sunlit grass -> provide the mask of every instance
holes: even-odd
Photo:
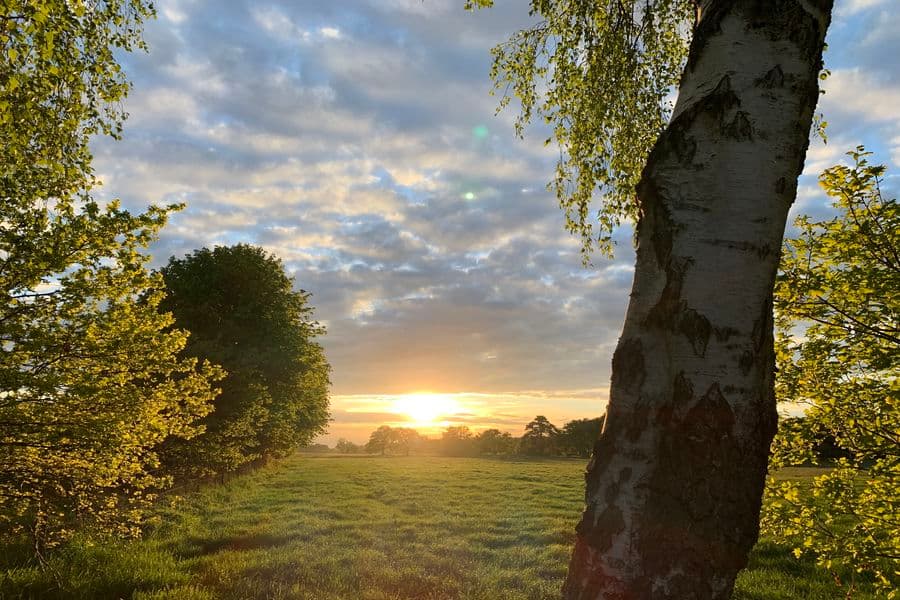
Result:
[[[0,583],[0,598],[281,599],[539,599],[558,598],[573,538],[573,526],[581,508],[583,460],[502,460],[420,457],[370,458],[313,458],[297,456],[273,467],[189,494],[176,508],[160,511],[161,523],[144,540],[127,544],[98,544],[89,547],[83,539],[51,561],[65,588],[59,589],[51,575],[32,566],[8,570]],[[810,563],[795,561],[787,549],[764,542],[754,554],[751,569],[740,576],[736,599],[839,598],[829,578]],[[11,553],[5,566],[15,563]]]

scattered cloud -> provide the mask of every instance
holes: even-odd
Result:
[[[563,217],[545,186],[552,174],[557,152],[536,133],[521,140],[514,135],[512,110],[494,116],[498,98],[489,96],[489,48],[530,22],[526,1],[499,3],[494,9],[470,13],[452,0],[394,0],[342,3],[321,0],[222,3],[209,0],[160,0],[160,19],[146,26],[151,53],[126,56],[126,70],[135,87],[126,107],[131,114],[123,141],[98,140],[94,148],[105,197],[119,197],[135,211],[151,203],[187,202],[187,209],[174,217],[153,249],[157,264],[202,246],[247,242],[261,245],[281,257],[301,288],[311,291],[318,318],[329,325],[324,344],[334,368],[334,435],[363,439],[386,416],[375,400],[357,412],[362,402],[422,390],[458,394],[471,415],[458,417],[515,431],[540,411],[556,421],[602,413],[611,357],[622,322],[633,273],[630,230],[617,232],[617,259],[582,267],[578,242],[563,231]],[[794,213],[827,211],[814,177],[857,143],[866,143],[882,159],[900,163],[898,52],[889,52],[898,23],[881,2],[859,0],[846,4],[829,37],[828,61],[833,70],[822,105],[829,126],[829,144],[812,144]]]

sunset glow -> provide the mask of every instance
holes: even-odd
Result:
[[[398,397],[393,403],[393,411],[407,416],[417,425],[438,425],[446,422],[448,418],[462,411],[462,406],[454,396],[449,394],[415,393]]]
[[[556,424],[587,415],[595,417],[603,414],[608,396],[608,388],[586,388],[584,389],[560,391],[534,390],[486,393],[482,392],[449,392],[417,391],[405,393],[372,395],[366,394],[332,396],[333,420],[329,428],[329,434],[320,439],[333,444],[341,437],[357,443],[365,443],[373,430],[380,426],[412,428],[424,436],[439,437],[447,427],[467,426],[475,434],[492,427],[519,436],[526,424],[538,414],[544,414]]]

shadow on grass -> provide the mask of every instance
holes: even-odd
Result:
[[[20,556],[18,564],[7,566],[0,579],[0,599],[76,599],[131,598],[133,593],[154,591],[187,582],[189,575],[180,569],[175,558],[167,552],[145,547],[128,547],[126,543],[113,541],[92,543],[86,540],[76,539],[65,547],[50,553],[46,567],[42,568],[36,561]]]
[[[285,545],[297,539],[294,535],[278,535],[267,533],[257,533],[253,534],[242,535],[211,539],[209,538],[191,537],[181,541],[168,549],[181,558],[189,559],[212,555],[228,551],[239,552],[271,548]]]
[[[791,600],[795,598],[816,599],[844,598],[847,592],[846,582],[852,582],[855,588],[853,598],[872,598],[872,578],[851,573],[845,570],[835,573],[831,573],[817,566],[813,557],[806,554],[797,560],[790,548],[767,540],[761,540],[751,554],[748,566],[739,576],[737,585],[732,600]],[[842,581],[845,585],[840,585],[836,581]]]

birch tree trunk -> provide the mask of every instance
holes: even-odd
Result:
[[[672,120],[651,153],[638,188],[640,211],[635,278],[623,332],[612,360],[611,396],[604,428],[587,471],[586,505],[563,593],[565,599],[728,599],[736,577],[758,537],[758,519],[770,445],[777,419],[773,387],[772,292],[788,210],[793,201],[805,157],[813,113],[817,100],[821,56],[833,0],[704,0]]]

